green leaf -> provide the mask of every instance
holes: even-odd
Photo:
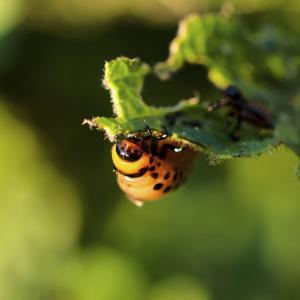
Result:
[[[299,74],[300,60],[298,53],[299,42],[289,34],[278,28],[273,24],[260,24],[259,29],[250,29],[238,17],[223,17],[216,15],[206,15],[204,16],[192,15],[180,22],[178,33],[175,39],[171,42],[170,49],[170,54],[167,61],[157,64],[156,71],[162,79],[168,79],[171,73],[181,69],[184,63],[199,64],[205,65],[208,69],[210,80],[218,87],[224,88],[231,84],[245,85],[249,87],[265,89],[271,86],[274,88],[275,83],[279,83],[283,84],[295,80]]]
[[[195,98],[183,101],[172,107],[155,107],[146,105],[141,96],[141,92],[145,76],[152,71],[150,67],[136,59],[121,57],[106,63],[105,67],[104,82],[105,87],[110,90],[115,118],[97,117],[83,122],[98,129],[104,130],[110,141],[114,142],[131,133],[146,133],[147,128],[160,132],[166,130],[175,139],[188,144],[196,149],[205,153],[213,161],[238,157],[256,156],[273,150],[277,145],[284,144],[300,155],[299,112],[294,109],[292,105],[299,106],[297,101],[293,100],[297,94],[297,84],[299,77],[300,58],[294,51],[297,47],[297,43],[287,34],[277,28],[261,25],[259,29],[250,29],[237,18],[225,18],[215,15],[200,16],[192,15],[183,20],[180,24],[177,36],[171,43],[169,59],[155,66],[155,72],[163,79],[169,79],[172,73],[181,69],[185,63],[200,64],[207,68],[210,80],[219,88],[224,88],[231,84],[236,84],[249,99],[258,99],[270,108],[274,119],[275,127],[274,131],[268,131],[257,129],[250,125],[243,125],[241,139],[237,142],[233,141],[225,130],[227,119],[225,112],[209,112],[207,103]]]
[[[105,73],[103,82],[106,88],[110,90],[112,99],[113,109],[116,116],[112,118],[100,117],[93,118],[92,120],[85,120],[84,122],[99,129],[104,130],[110,140],[115,142],[119,135],[125,135],[134,132],[141,131],[145,131],[148,127],[160,131],[164,130],[165,117],[166,115],[186,110],[197,103],[196,99],[185,100],[172,107],[163,107],[159,108],[146,105],[142,99],[141,94],[144,78],[150,71],[150,68],[147,64],[141,63],[139,59],[132,59],[120,57],[105,64]]]

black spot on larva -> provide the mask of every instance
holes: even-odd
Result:
[[[165,188],[163,192],[164,193],[166,193],[170,191],[172,187],[170,186],[169,186]]]
[[[149,162],[150,164],[153,163],[153,159],[154,160],[152,155],[151,157],[150,155]]]
[[[167,180],[170,176],[170,172],[166,172],[165,176],[164,174],[164,179]]]
[[[149,169],[149,171],[154,171],[155,170],[155,166],[151,166]]]
[[[159,168],[161,166],[161,162],[158,162],[157,165]]]
[[[153,190],[160,190],[163,186],[163,184],[162,183],[158,183],[154,185]]]
[[[176,181],[178,174],[176,170],[173,177],[173,181]]]
[[[159,175],[157,174],[159,173],[153,172],[155,173],[151,173],[150,176],[155,179],[157,179]]]
[[[156,155],[157,153],[158,147],[158,145],[157,141],[153,141],[150,146],[150,151],[152,155]]]
[[[137,173],[131,174],[126,174],[126,173],[121,171],[121,170],[116,169],[118,173],[121,173],[123,175],[131,178],[135,178],[143,176],[147,171],[148,169],[146,166],[145,168],[141,168]]]

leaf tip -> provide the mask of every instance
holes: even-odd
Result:
[[[82,122],[81,126],[82,125],[88,125],[90,130],[91,130],[95,127],[97,127],[95,120],[95,118],[90,119],[86,119],[86,117]]]

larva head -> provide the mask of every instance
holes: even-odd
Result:
[[[139,174],[148,167],[149,160],[148,158],[149,154],[144,151],[144,142],[140,141],[123,140],[123,141],[117,143],[113,145],[112,150],[112,157],[113,163],[116,169],[121,173],[125,175],[130,175]]]

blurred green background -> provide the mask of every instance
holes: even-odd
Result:
[[[112,112],[108,92],[101,87],[101,79],[104,62],[121,55],[140,58],[147,63],[153,64],[167,57],[169,43],[176,33],[178,20],[190,13],[216,12],[233,6],[250,24],[259,19],[272,19],[299,34],[300,1],[264,0],[223,2],[214,0],[0,0],[0,300],[128,300],[182,300],[287,300],[300,299],[300,188],[293,171],[297,160],[294,154],[284,148],[256,159],[237,159],[218,166],[210,166],[200,155],[189,181],[179,190],[160,201],[138,208],[131,204],[117,187],[112,171],[109,142],[104,140],[102,135],[81,125],[83,118],[97,115],[110,116]],[[147,103],[163,105],[176,103],[180,99],[189,97],[198,89],[205,98],[213,94],[213,88],[206,78],[206,70],[199,66],[188,66],[169,82],[162,82],[151,76],[146,80],[144,94]]]

